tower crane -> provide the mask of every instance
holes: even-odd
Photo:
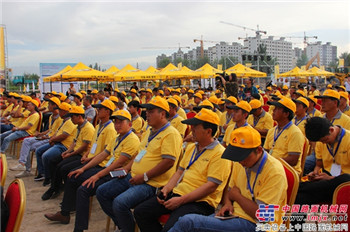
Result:
[[[201,36],[201,39],[195,39],[192,41],[196,42],[200,42],[200,48],[201,58],[205,57],[204,56],[204,42],[215,43],[220,43],[219,41],[215,41],[203,40],[203,36]]]
[[[227,22],[221,21],[219,22],[221,23],[237,27],[241,28],[245,30],[250,30],[255,32],[256,34],[256,36],[260,36],[260,33],[265,34],[267,34],[267,32],[259,29],[259,25],[257,25],[257,30],[253,29],[243,26],[242,26],[235,24]]]
[[[306,32],[304,32],[304,36],[284,36],[282,37],[289,38],[303,38],[304,40],[304,47],[306,47],[309,43],[308,44],[308,39],[311,38],[317,39],[319,37],[315,36],[306,36]]]
[[[190,49],[190,46],[180,46],[180,43],[178,44],[179,46],[177,47],[142,47],[142,49],[174,49],[179,48],[177,49],[181,50],[181,48]]]

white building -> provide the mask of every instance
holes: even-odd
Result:
[[[315,56],[319,53],[320,59],[320,66],[328,66],[331,62],[335,62],[337,58],[337,46],[333,46],[330,42],[325,43],[327,44],[322,44],[320,40],[318,42],[310,44],[306,47],[306,53],[307,57],[309,60]],[[311,64],[316,65],[317,65],[317,59],[315,59],[315,61]]]
[[[262,44],[266,46],[266,54],[271,56],[273,58],[277,58],[277,64],[278,62],[280,68],[280,72],[285,72],[290,70],[293,68],[292,65],[294,54],[292,47],[292,42],[285,41],[284,37],[279,38],[281,39],[275,40],[274,41],[273,36],[269,36],[268,38],[262,39],[260,35],[256,37],[248,37],[248,38],[244,40],[244,53],[248,55],[252,55],[257,54],[257,51],[260,44]]]

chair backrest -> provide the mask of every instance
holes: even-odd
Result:
[[[36,129],[36,131],[41,132],[43,117],[43,116],[41,112],[38,112],[39,116],[39,121],[38,125]]]
[[[8,169],[7,161],[6,156],[5,154],[1,153],[0,165],[1,179],[1,186],[4,187],[7,175]]]
[[[306,138],[305,141],[303,149],[303,152],[301,158],[301,168],[300,179],[303,175],[305,164],[306,157],[310,154],[311,150],[311,147],[309,142]]]
[[[287,192],[287,205],[293,205],[296,197],[299,185],[299,174],[295,171],[293,167],[290,166],[287,162],[280,158],[279,159],[282,164],[284,168],[287,180],[288,185]]]
[[[192,118],[197,114],[194,112],[190,112],[186,114],[187,118],[188,119]]]
[[[21,179],[15,179],[9,186],[6,193],[5,200],[5,201],[7,205],[10,210],[10,213],[7,225],[5,232],[18,232],[20,227],[24,212],[26,204],[26,195],[24,183]]]
[[[340,184],[337,188],[336,188],[333,194],[333,200],[332,204],[335,205],[335,204],[340,205],[345,205],[349,206],[350,204],[350,181]],[[350,214],[350,210],[348,209],[346,213],[347,215],[348,220],[349,220]],[[334,223],[345,223],[346,221],[342,220],[344,221],[334,221]]]

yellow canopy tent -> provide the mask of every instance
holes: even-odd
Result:
[[[71,70],[73,68],[69,65],[67,66],[57,73],[53,75],[43,78],[43,81],[46,82],[55,82],[60,80],[61,76],[61,74],[62,74]]]
[[[120,71],[120,69],[119,69],[115,66],[114,65],[112,66],[108,69],[105,71],[104,72],[108,74],[112,74],[113,75]]]
[[[157,76],[156,74],[140,70],[135,68],[129,64],[128,64],[117,73],[114,76],[114,81],[131,81],[150,80],[155,80]]]
[[[289,71],[281,74],[279,74],[277,78],[282,77],[304,77],[311,76],[310,72],[304,71],[300,69],[300,68],[296,66],[296,67]]]
[[[158,75],[162,79],[174,79],[189,78],[193,78],[200,77],[200,75],[192,70],[185,66],[184,66],[180,69],[173,65],[174,64],[169,63],[166,67],[161,70]]]
[[[65,73],[61,74],[61,80],[68,81],[105,81],[112,80],[112,74],[110,74],[100,71],[91,68],[87,66],[81,62],[80,62],[74,66],[71,70]]]
[[[257,77],[255,78],[262,77],[266,77],[267,75],[266,73],[255,70],[247,67],[239,63],[225,70],[226,73],[228,74],[235,73],[238,78],[249,77]]]
[[[306,71],[310,73],[310,76],[322,76],[327,77],[336,75],[334,73],[323,70],[316,67],[314,67]]]
[[[197,72],[200,76],[200,78],[215,78],[216,74],[217,73],[221,73],[224,71],[215,68],[210,65],[210,64],[207,63],[200,68],[194,71]]]
[[[156,74],[159,73],[160,70],[159,70],[152,66],[149,66],[145,71],[145,72],[152,73]]]

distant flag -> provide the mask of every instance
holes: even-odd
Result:
[[[274,73],[276,80],[279,76],[279,65],[275,65],[275,71]]]
[[[29,83],[27,83],[25,92],[28,92],[30,90]]]
[[[35,84],[33,80],[32,83],[32,92],[35,92]]]

